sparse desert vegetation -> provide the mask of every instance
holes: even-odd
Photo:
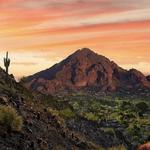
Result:
[[[150,126],[150,115],[149,113],[150,105],[149,101],[144,100],[144,98],[139,96],[139,98],[127,97],[124,94],[124,98],[118,95],[102,96],[97,95],[97,93],[90,95],[86,92],[80,93],[73,93],[69,95],[55,97],[52,99],[46,100],[48,104],[43,104],[51,107],[49,108],[56,108],[57,114],[61,117],[63,117],[67,125],[74,130],[81,132],[86,132],[87,135],[93,137],[95,136],[94,141],[100,136],[88,133],[93,131],[92,130],[100,134],[103,133],[113,139],[113,143],[117,141],[117,139],[122,141],[126,145],[128,149],[132,149],[139,146],[139,145],[144,143],[149,140],[150,136],[149,132]],[[87,130],[83,127],[86,126],[86,122],[90,126],[87,132],[83,130]],[[119,149],[126,149],[122,146],[120,146]],[[82,123],[80,121],[82,120],[86,120]],[[118,139],[120,135],[122,139]],[[94,124],[91,127],[90,124]],[[109,148],[114,150],[115,148]],[[143,109],[143,105],[144,107],[146,109]],[[96,126],[96,128],[93,127]]]
[[[23,124],[23,120],[21,116],[17,114],[19,113],[13,108],[9,106],[0,106],[0,124],[1,124],[8,129],[14,131],[20,131],[22,128]]]
[[[32,150],[40,149],[49,150],[53,149],[78,150],[136,150],[140,145],[150,141],[150,92],[148,88],[141,88],[145,82],[140,83],[141,87],[139,89],[139,80],[136,80],[137,85],[135,89],[132,81],[128,81],[129,85],[133,89],[121,88],[116,91],[109,91],[111,90],[102,91],[97,87],[82,88],[77,90],[61,90],[51,95],[50,93],[45,94],[48,87],[47,82],[44,82],[44,89],[41,85],[40,92],[36,90],[36,84],[32,86],[35,89],[26,88],[24,87],[28,79],[26,78],[22,79],[21,83],[17,83],[13,77],[8,75],[8,72],[4,72],[1,68],[0,73],[0,146],[4,149],[17,149],[15,150],[26,149]],[[129,75],[136,76],[133,80],[139,78],[145,80],[144,76],[135,70],[130,70],[129,72],[122,70],[123,72],[125,71],[124,78],[129,79]],[[93,64],[94,57],[99,57],[94,53],[87,49],[82,50],[76,53],[83,53],[87,58],[87,54],[92,54],[92,58],[90,58]],[[112,63],[105,58],[104,58],[111,68]],[[98,62],[97,66],[101,71],[101,66]],[[95,65],[91,65],[92,69],[95,69]],[[118,77],[118,73],[116,73],[114,78]],[[119,77],[118,82],[122,82]],[[99,84],[99,79],[95,84]],[[39,79],[40,83],[44,80]],[[72,55],[76,58],[76,54]],[[78,58],[82,60],[78,54]],[[97,59],[101,61],[101,57]],[[105,78],[103,82],[107,82]],[[59,69],[53,70],[61,71]],[[53,85],[53,82],[49,85]]]

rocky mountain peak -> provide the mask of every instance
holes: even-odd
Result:
[[[57,92],[61,90],[75,90],[83,88],[93,89],[94,88],[104,91],[114,91],[120,88],[128,88],[132,89],[140,87],[143,87],[150,88],[150,83],[142,73],[134,69],[132,69],[128,71],[118,66],[115,62],[111,61],[107,58],[105,56],[99,55],[87,48],[83,48],[78,50],[74,53],[59,63],[55,65],[50,68],[40,72],[28,77],[27,78],[26,86],[29,88],[48,94]]]
[[[75,55],[85,55],[83,56],[89,55],[93,55],[97,54],[90,49],[88,48],[83,48],[78,50],[74,53],[72,54]]]

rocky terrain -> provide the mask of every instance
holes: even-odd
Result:
[[[40,103],[40,102],[35,100],[31,93],[24,88],[19,84],[15,82],[14,78],[11,75],[6,83],[5,79],[6,75],[6,74],[1,68],[0,70],[0,106],[3,106],[15,109],[19,115],[23,118],[23,125],[21,131],[14,131],[7,127],[7,122],[8,124],[10,120],[7,119],[2,125],[0,122],[0,149],[3,150],[21,150],[19,149],[26,150],[46,150],[51,149],[55,150],[66,149],[70,150],[73,149],[91,149],[94,147],[92,144],[88,144],[88,141],[86,141],[78,135],[75,134],[70,130],[62,124],[61,119],[57,118],[49,112],[48,111],[46,107],[41,104]],[[2,117],[1,115],[0,118]]]
[[[150,86],[149,76],[145,77],[142,73],[134,69],[128,71],[121,68],[116,64],[105,57],[97,54],[88,49],[83,49],[77,51],[66,59],[50,68],[26,78],[17,83],[12,75],[7,75],[5,71],[0,67],[0,149],[3,150],[81,150],[136,150],[140,145],[150,141],[150,136],[149,132],[150,128],[150,94],[149,90]]]
[[[111,61],[107,58],[103,56],[97,54],[87,48],[82,48],[84,49],[78,50],[74,53],[61,62],[55,65],[48,69],[35,74],[30,76],[26,78],[26,86],[30,89],[38,91],[45,94],[53,94],[60,91],[67,90],[74,90],[86,88],[87,89],[101,91],[116,91],[119,89],[126,89],[130,90],[133,89],[146,88],[150,89],[150,84],[149,77],[146,78],[141,72],[135,69],[127,70],[124,69],[120,67],[115,63]]]
[[[99,128],[97,123],[83,118],[79,116],[79,117],[71,118],[63,113],[63,115],[58,114],[58,108],[59,110],[63,109],[64,101],[63,105],[53,97],[49,98],[48,103],[46,102],[46,98],[43,96],[39,96],[40,99],[37,99],[38,95],[34,96],[25,88],[14,80],[13,76],[9,76],[6,81],[6,73],[0,68],[0,149],[3,150],[57,150],[97,150],[111,147],[112,146],[117,146],[121,144],[124,144],[124,140],[120,139],[120,137],[116,137],[115,140],[113,134],[108,132],[108,133]],[[13,121],[16,121],[16,125],[12,129]],[[17,119],[21,119],[22,118],[21,122]],[[44,98],[44,102],[42,98]]]

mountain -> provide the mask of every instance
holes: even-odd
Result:
[[[146,88],[150,88],[150,81],[148,81],[146,77],[139,71],[135,69],[132,69],[128,71],[118,66],[117,64],[105,57],[97,54],[91,50],[87,48],[83,48],[83,49],[77,51],[68,57],[64,60],[48,69],[45,70],[37,73],[26,78],[26,86],[31,89],[34,90],[42,92],[40,93],[48,94],[52,94],[59,91],[64,90],[74,90],[86,88],[91,89],[97,89],[100,91],[115,91],[121,88],[129,89]]]
[[[53,96],[35,93],[28,90],[21,83],[17,83],[12,75],[8,76],[4,70],[0,68],[0,150],[7,150],[48,150],[95,150],[102,149],[106,150],[115,149],[120,149],[127,150],[125,149],[135,150],[139,145],[149,141],[150,140],[149,129],[149,111],[150,105],[149,101],[150,97],[150,93],[142,94],[140,101],[135,101],[133,95],[127,95],[127,97],[112,97],[95,93],[94,95],[89,92],[85,93],[79,92],[62,96],[58,95]],[[63,62],[66,66],[66,62],[73,58],[69,58]],[[104,60],[109,62],[109,60],[104,57],[100,57]],[[96,56],[98,55],[88,50],[91,53]],[[80,53],[85,53],[85,51],[77,51]],[[60,70],[52,70],[57,72]],[[94,84],[99,84],[98,82]]]

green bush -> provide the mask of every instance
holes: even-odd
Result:
[[[148,104],[144,102],[140,102],[136,104],[136,107],[141,114],[141,115],[148,111],[149,106],[148,105]]]
[[[120,109],[124,111],[127,110],[133,109],[133,104],[131,102],[127,101],[122,101],[120,105]]]
[[[22,117],[18,115],[17,111],[13,108],[9,106],[0,106],[0,124],[4,125],[7,129],[10,129],[14,131],[19,131],[21,130],[23,125],[23,121]]]
[[[118,146],[113,147],[106,149],[109,150],[128,150],[124,147],[126,146],[120,145]]]
[[[113,128],[101,128],[105,133],[110,135],[115,136],[115,132]]]
[[[84,116],[87,120],[96,121],[100,118],[93,113],[91,112],[88,113],[85,113],[85,116]]]
[[[54,116],[59,116],[59,111],[51,108],[49,107],[47,110],[47,112]]]
[[[47,108],[48,115],[50,115],[54,116],[56,120],[55,121],[60,125],[65,125],[65,121],[63,117],[61,117],[58,110],[54,109],[49,107],[50,108]]]
[[[115,146],[108,148],[99,147],[98,150],[127,150],[124,145],[118,145],[120,146]]]
[[[78,102],[74,102],[72,105],[73,109],[77,111],[80,110],[80,104]]]
[[[100,146],[99,145],[98,150],[106,150],[106,149]]]
[[[67,109],[60,110],[59,115],[60,113],[60,116],[70,119],[70,118],[74,118],[75,117],[75,113],[69,108],[65,108]]]

